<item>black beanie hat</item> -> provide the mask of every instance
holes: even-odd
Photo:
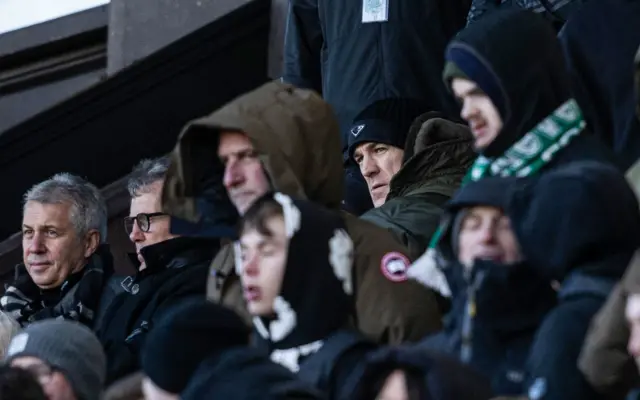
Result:
[[[373,103],[363,110],[354,120],[354,122],[348,134],[348,156],[352,159],[356,148],[360,143],[371,142],[387,144],[404,150],[408,131],[415,119],[427,111],[430,111],[427,106],[418,100],[401,98],[390,98],[388,99],[380,100]]]
[[[250,331],[242,319],[236,313],[229,309],[202,299],[196,299],[183,302],[171,308],[150,331],[141,355],[142,370],[156,386],[170,393],[179,394],[184,390],[193,374],[202,362],[213,354],[233,347],[248,346]]]

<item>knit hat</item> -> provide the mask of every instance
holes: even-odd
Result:
[[[213,354],[229,348],[248,345],[250,332],[248,328],[243,321],[235,312],[223,307],[204,300],[197,299],[184,302],[170,309],[149,333],[141,355],[141,361],[142,369],[155,385],[168,392],[178,394],[183,391],[195,371],[202,362]]]
[[[348,152],[349,158],[353,159],[353,155],[357,146],[362,143],[372,142],[390,145],[404,150],[407,136],[410,127],[415,119],[426,111],[428,107],[424,105],[419,101],[411,99],[397,98],[391,98],[377,101],[366,108],[356,117],[348,135]]]
[[[460,78],[474,81],[487,95],[493,102],[503,118],[506,115],[507,99],[495,73],[489,65],[467,46],[453,42],[447,49],[446,57],[448,61],[445,66],[443,77],[447,87],[451,87],[452,80],[455,78]]]
[[[5,361],[7,364],[19,357],[36,357],[62,372],[70,383],[78,400],[92,400],[100,398],[106,375],[106,358],[100,342],[90,329],[79,323],[70,321],[49,319],[33,323],[13,338],[8,349]]]
[[[470,80],[469,76],[456,64],[452,61],[447,61],[444,68],[443,77],[446,87],[451,87],[452,80],[455,78],[460,78]]]

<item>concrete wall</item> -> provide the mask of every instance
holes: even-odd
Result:
[[[184,36],[251,1],[249,0],[152,0],[111,0],[110,5],[107,73],[112,74],[147,56],[179,38]]]

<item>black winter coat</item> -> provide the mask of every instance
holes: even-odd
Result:
[[[127,278],[122,282],[125,292],[118,295],[106,312],[101,324],[96,333],[104,347],[107,358],[107,384],[134,372],[140,370],[139,355],[147,335],[164,312],[179,301],[193,297],[202,299],[205,295],[209,264],[218,247],[216,241],[188,238],[177,238],[143,248],[141,252],[145,260],[147,268],[132,278]]]

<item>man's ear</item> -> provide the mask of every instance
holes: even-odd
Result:
[[[97,230],[93,229],[88,232],[85,237],[84,244],[84,257],[87,258],[91,257],[97,249],[100,243],[100,238],[101,240],[100,234]]]

